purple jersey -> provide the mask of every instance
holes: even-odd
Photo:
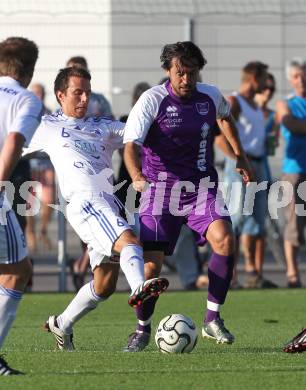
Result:
[[[165,84],[154,87],[143,93],[129,115],[125,129],[124,142],[134,142],[143,146],[143,154],[142,169],[149,182],[155,183],[159,181],[158,176],[160,172],[167,172],[167,184],[171,185],[178,181],[187,180],[197,184],[202,177],[210,176],[211,181],[217,181],[217,175],[213,165],[212,151],[213,145],[213,134],[216,124],[216,119],[228,117],[230,110],[229,105],[216,87],[198,82],[196,88],[191,97],[187,99],[183,99],[174,95],[169,80]]]

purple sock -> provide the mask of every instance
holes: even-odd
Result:
[[[220,318],[220,315],[218,311],[213,311],[208,309],[206,310],[205,323],[207,323]]]
[[[208,271],[209,284],[208,291],[208,301],[219,304],[223,304],[225,300],[230,284],[232,278],[234,262],[234,255],[225,256],[214,253],[213,252],[209,262]],[[219,317],[219,312],[217,311],[207,310],[205,322],[208,322]]]
[[[136,315],[138,320],[141,321],[145,321],[143,322],[150,320],[154,312],[156,301],[157,303],[158,297],[151,297],[144,301],[142,305],[136,308]],[[151,320],[150,322],[146,324],[142,324],[138,323],[136,329],[138,331],[149,333],[151,333]]]

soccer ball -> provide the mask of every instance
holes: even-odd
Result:
[[[197,332],[196,327],[192,319],[184,315],[180,314],[171,314],[161,320],[157,328],[155,336],[155,341],[158,348],[161,352],[166,353],[187,353],[191,352],[194,348],[197,342]]]

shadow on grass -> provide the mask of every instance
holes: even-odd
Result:
[[[181,374],[183,373],[187,375],[196,373],[199,374],[203,374],[220,372],[225,373],[225,372],[232,373],[230,372],[239,373],[253,373],[254,371],[261,372],[305,372],[305,367],[303,366],[290,367],[276,366],[272,367],[252,365],[248,367],[239,367],[241,368],[235,366],[231,367],[219,366],[221,367],[201,367],[197,368],[193,367],[192,369],[189,367],[185,370],[181,368],[179,369],[171,368],[171,375],[175,374]],[[135,369],[135,370],[104,370],[101,367],[101,370],[80,370],[71,372],[65,371],[39,372],[38,376],[81,376],[97,376],[114,374],[119,376],[126,375],[144,374],[153,375],[169,375],[169,369],[161,369],[153,370],[155,369],[139,370]],[[34,372],[28,375],[36,376]]]
[[[223,350],[219,349],[215,351],[209,351],[210,354],[218,354],[216,355],[223,354],[242,354],[240,353],[247,354],[251,354],[270,353],[277,353],[282,352],[282,348],[281,346],[273,347],[249,347],[251,346],[244,347],[235,347],[233,348],[229,346],[228,346]]]

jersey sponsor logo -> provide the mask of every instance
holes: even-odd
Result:
[[[183,123],[183,119],[181,118],[165,118],[163,122],[166,127],[169,128],[178,128]]]
[[[205,121],[201,128],[202,132],[201,133],[202,138],[206,138],[208,134],[208,132],[210,128],[209,124],[206,122]]]
[[[4,87],[0,87],[0,91],[8,93],[8,94],[17,95],[18,93],[17,91],[11,88]]]
[[[179,115],[178,111],[178,107],[177,107],[173,105],[172,106],[168,106],[166,109],[166,114],[167,118],[169,118],[178,117]]]
[[[95,143],[91,142],[81,139],[75,139],[74,142],[75,147],[77,151],[80,151],[90,153],[97,153],[97,148]]]
[[[196,108],[199,114],[202,115],[207,115],[209,111],[209,102],[206,102],[202,103],[196,103]]]
[[[205,121],[201,128],[201,138],[202,138],[199,145],[199,151],[198,155],[197,164],[198,169],[202,172],[203,172],[207,171],[206,162],[207,140],[208,132],[210,128],[209,124]]]
[[[166,110],[166,111],[171,113],[172,112],[173,113],[178,111],[178,108],[175,106],[168,106]]]

